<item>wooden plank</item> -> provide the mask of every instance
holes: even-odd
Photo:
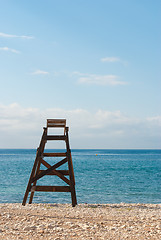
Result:
[[[44,150],[45,144],[45,139],[44,141],[46,134],[47,136],[47,128],[44,128],[44,130],[40,143],[39,148],[37,149],[35,161],[32,169],[30,177],[28,183],[25,194],[23,200],[22,205],[24,205],[25,206],[29,192],[29,190],[31,187],[32,179],[35,174],[36,169],[41,155]]]
[[[30,197],[29,200],[29,204],[31,204],[34,196],[34,191],[31,191]],[[39,160],[36,172],[35,176],[36,175],[39,173],[41,162],[41,160]],[[33,184],[33,187],[36,186],[37,181],[36,180]]]
[[[69,171],[67,170],[56,170],[57,173],[61,173],[63,175],[69,175]],[[47,174],[45,175],[58,175],[54,172],[56,171],[53,171]],[[39,173],[43,172],[45,170],[39,170]]]
[[[57,153],[49,153],[45,152],[44,154],[43,152],[43,157],[66,157],[67,153],[66,152],[62,153],[64,152],[60,153],[61,152]]]
[[[69,185],[70,185],[70,183],[69,179],[68,179],[60,172],[54,169],[51,171],[60,178]],[[42,159],[42,163],[44,161],[45,162],[45,166],[49,169],[51,169],[51,165]],[[51,173],[51,172],[47,172],[47,174],[46,173],[47,170],[43,170],[43,171],[40,176],[42,175],[43,177],[45,171],[45,175],[48,175],[48,173]],[[58,164],[61,164],[59,163],[64,161],[63,160],[59,162],[56,164],[59,166]]]
[[[47,135],[45,139],[48,140],[62,140],[66,141],[66,136],[64,135]]]
[[[47,119],[47,127],[64,127],[65,129],[66,123],[66,119]]]
[[[60,161],[54,165],[55,167],[55,169],[66,163],[68,161],[66,157],[65,159],[64,159]],[[44,166],[48,168],[49,166],[49,165],[45,160],[41,158],[41,162]],[[53,168],[53,170],[54,170],[54,169]]]
[[[63,124],[48,124],[47,127],[54,128],[65,128],[65,125]]]
[[[60,166],[67,162],[67,158],[64,159],[57,163],[52,166],[42,159],[41,158],[41,163],[47,167],[49,169],[45,170],[39,174],[32,178],[32,182],[36,181],[49,173],[53,170],[54,170]],[[61,178],[62,177],[63,180],[64,178],[64,181],[70,182],[69,181],[67,178],[65,181],[64,177],[65,178],[62,174]]]
[[[47,119],[47,123],[62,123],[66,124],[66,119]]]
[[[36,191],[49,192],[70,192],[70,187],[68,186],[36,186],[34,190]]]
[[[74,208],[77,204],[77,201],[75,187],[75,180],[73,166],[71,152],[69,144],[69,139],[68,134],[69,128],[67,127],[66,126],[65,131],[67,138],[66,142],[67,154],[68,163],[69,173],[70,185],[71,193],[72,205]]]
[[[32,171],[23,201],[23,206],[24,204],[25,206],[29,191],[31,191],[30,199],[29,203],[31,203],[34,195],[34,191],[51,192],[71,192],[72,204],[73,207],[77,204],[75,188],[75,182],[74,173],[71,154],[69,143],[68,134],[68,127],[66,127],[66,119],[48,119],[47,122],[47,127],[65,128],[64,129],[64,135],[58,135],[50,134],[52,135],[47,135],[47,128],[44,128],[45,132],[46,132],[42,138],[40,144]],[[61,140],[65,141],[66,145],[67,151],[66,153],[44,153],[45,143],[46,145],[47,140]],[[57,176],[67,183],[70,186],[36,186],[36,181],[46,175],[55,175]],[[52,166],[45,161],[42,157],[65,157],[65,158]],[[67,161],[69,170],[56,170],[58,167],[66,163]],[[43,165],[48,168],[45,170],[40,170],[40,164],[44,164]],[[65,175],[69,175],[69,179],[65,177]]]

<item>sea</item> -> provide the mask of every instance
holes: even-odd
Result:
[[[88,149],[72,149],[72,156],[76,185],[76,193],[78,203],[96,204],[119,203],[148,203],[157,204],[161,203],[161,150],[132,150]],[[23,199],[24,195],[36,155],[36,150],[32,149],[0,149],[0,203],[21,203]],[[71,197],[70,193],[40,192],[35,192],[33,200],[34,203],[71,203]],[[45,176],[36,183],[39,185],[65,185],[63,181],[56,176]],[[50,158],[50,164],[54,163],[59,160],[57,158],[54,160]],[[57,152],[61,150],[51,150],[50,148],[49,152]]]

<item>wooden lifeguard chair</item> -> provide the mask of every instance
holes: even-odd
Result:
[[[29,204],[31,204],[34,196],[35,191],[48,192],[71,192],[72,206],[74,207],[77,203],[75,188],[75,182],[73,166],[72,162],[71,149],[70,151],[68,132],[69,128],[67,127],[66,126],[66,119],[47,119],[47,127],[44,127],[44,129],[40,144],[37,150],[36,155],[35,161],[33,166],[29,180],[23,200],[22,205],[25,205],[28,197],[29,192],[31,192],[29,202]],[[67,185],[65,186],[43,186],[37,185],[37,181],[46,175],[55,175],[57,176],[64,181]],[[46,142],[49,141],[65,141],[66,145],[66,152],[44,152]],[[63,128],[63,134],[59,135],[52,134],[52,135],[47,133],[49,128]],[[64,158],[53,165],[50,165],[46,160],[47,157],[53,158],[51,157],[56,157],[56,159],[60,157],[62,158],[63,157]],[[56,169],[66,163],[67,163],[68,169],[66,170],[58,170]],[[44,170],[41,170],[41,165],[45,166],[48,169]],[[69,175],[69,178],[65,177]]]

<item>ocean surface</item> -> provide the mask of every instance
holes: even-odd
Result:
[[[72,154],[76,184],[76,190],[78,203],[118,203],[122,202],[129,203],[161,203],[161,150],[79,150],[73,149]],[[0,203],[9,203],[22,202],[23,198],[36,155],[36,150],[30,149],[0,149]],[[71,203],[71,198],[70,193],[55,193],[35,192],[33,202],[38,203]],[[39,185],[66,185],[55,176],[46,176],[38,181]],[[51,158],[50,160],[49,160],[52,165]],[[52,162],[54,164],[56,160]]]

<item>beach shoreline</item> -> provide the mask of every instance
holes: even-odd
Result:
[[[129,204],[125,203],[115,204],[79,204],[75,207],[72,207],[71,204],[27,204],[23,207],[21,203],[0,203],[0,239],[51,239],[60,240],[67,239],[92,239],[96,240],[103,239],[131,239],[129,240],[138,239],[161,239],[161,204]]]

